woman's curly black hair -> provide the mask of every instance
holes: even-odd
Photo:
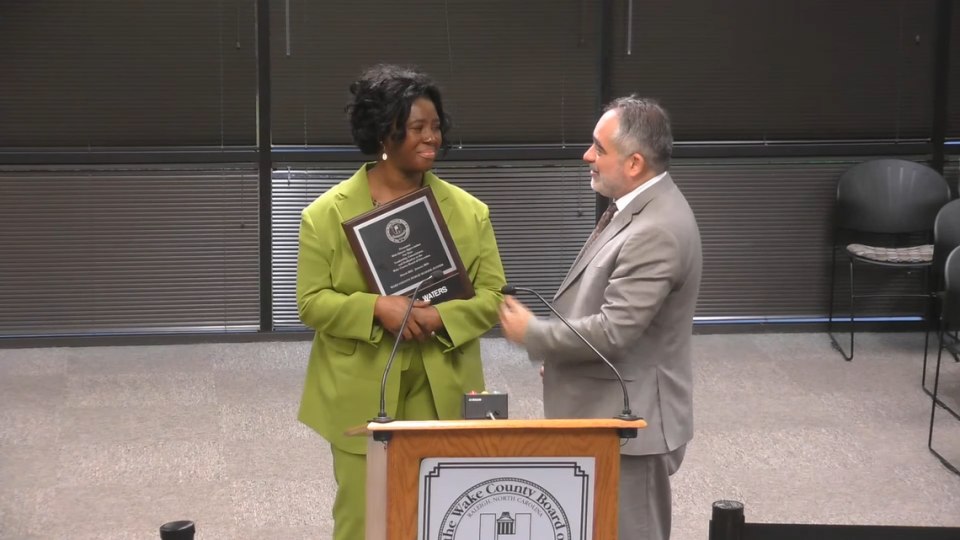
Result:
[[[349,87],[353,98],[345,108],[350,120],[352,137],[363,154],[378,154],[383,141],[393,132],[393,139],[399,142],[405,139],[407,122],[412,104],[417,98],[425,97],[433,102],[440,120],[440,129],[443,136],[441,150],[446,150],[449,146],[446,135],[451,125],[451,120],[444,112],[440,90],[428,75],[416,69],[392,65],[381,64],[368,69]]]

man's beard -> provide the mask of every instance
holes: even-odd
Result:
[[[593,177],[591,177],[592,188],[600,194],[608,198],[614,199],[614,191],[615,193],[614,183],[610,181],[609,177],[598,173]]]

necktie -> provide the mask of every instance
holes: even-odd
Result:
[[[601,216],[594,231],[591,235],[584,247],[583,252],[585,253],[596,239],[609,224],[617,210],[616,204],[612,202]]]

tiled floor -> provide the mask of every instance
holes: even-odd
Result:
[[[19,349],[0,350],[0,539],[156,540],[158,526],[168,520],[189,519],[198,522],[198,540],[330,538],[333,485],[329,450],[320,438],[295,421],[309,344],[304,342],[93,348]],[[674,481],[674,539],[706,539],[711,502],[727,497],[745,501],[748,521],[941,525],[960,526],[960,479],[946,470],[926,449],[931,400],[919,388],[923,337],[913,334],[859,334],[856,360],[844,363],[824,334],[696,336],[696,436]],[[540,417],[540,378],[521,352],[499,340],[484,340],[489,388],[509,391],[513,417]],[[960,424],[939,413],[935,445],[960,465]],[[945,362],[940,391],[960,409],[960,363]]]

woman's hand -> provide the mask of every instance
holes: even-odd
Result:
[[[424,307],[414,307],[411,314],[411,319],[415,320],[424,333],[431,336],[443,329],[444,325],[438,310],[433,306],[428,306]]]
[[[410,299],[402,296],[378,296],[374,308],[374,315],[386,329],[396,336],[402,324]],[[422,342],[429,335],[429,331],[423,331],[415,317],[417,310],[429,307],[429,302],[417,300],[415,304],[403,333],[400,338],[406,340],[416,339]]]

